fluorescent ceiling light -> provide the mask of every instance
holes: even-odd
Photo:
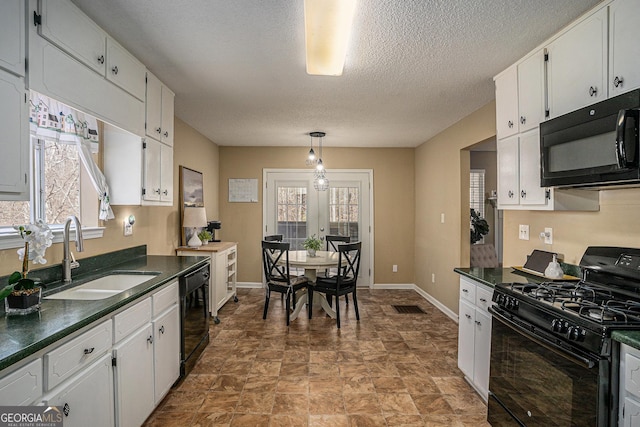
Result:
[[[323,75],[338,76],[342,75],[348,42],[355,10],[356,0],[304,0],[305,26],[306,52],[306,70],[309,75]]]

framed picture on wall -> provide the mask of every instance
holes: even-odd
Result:
[[[179,168],[180,214],[181,236],[181,245],[186,246],[191,235],[185,232],[185,228],[182,227],[185,207],[204,207],[203,182],[203,173],[193,170],[181,165]]]

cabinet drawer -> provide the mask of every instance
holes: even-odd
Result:
[[[82,367],[87,365],[95,360],[111,348],[112,344],[112,325],[110,319],[55,349],[44,356],[46,385],[45,386],[48,391],[68,378]]]
[[[124,311],[114,316],[114,343],[118,342],[122,339],[126,337],[146,323],[150,322],[151,318],[152,308],[151,298],[148,298],[143,301]]]
[[[472,304],[475,304],[476,300],[476,284],[467,279],[461,276],[460,281],[460,298],[468,301]]]
[[[492,302],[492,291],[486,289],[480,286],[476,286],[476,298],[475,305],[480,309],[488,313],[488,308]]]
[[[152,299],[153,305],[153,317],[156,317],[172,305],[177,303],[179,295],[178,290],[178,282],[174,282],[162,290],[153,295]]]
[[[38,359],[0,379],[0,403],[3,405],[13,405],[17,406],[24,405],[28,405],[36,401],[42,394],[42,360]]]

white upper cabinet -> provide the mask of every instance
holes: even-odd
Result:
[[[145,66],[113,39],[69,0],[55,2],[47,1],[39,1],[39,8],[41,25],[38,26],[38,31],[41,36],[127,92],[144,102],[145,98]]]
[[[495,79],[496,113],[496,128],[497,138],[500,139],[513,135],[518,132],[518,78],[517,69],[515,66],[508,69],[497,77]]]
[[[23,77],[25,73],[25,5],[24,0],[0,1],[0,68]]]
[[[606,7],[599,10],[560,36],[548,46],[549,59],[548,64],[548,86],[550,117],[555,117],[608,98],[607,69],[608,12]]]
[[[519,146],[519,157],[520,161],[519,166],[520,200],[520,204],[525,205],[545,205],[547,201],[546,196],[546,188],[540,186],[540,151],[539,132],[537,127],[520,135]]]
[[[142,101],[145,101],[145,80],[146,70],[145,66],[114,40],[110,36],[107,39],[107,63],[106,78],[119,86]]]
[[[0,185],[0,200],[29,200],[28,174],[29,170],[29,115],[28,111],[24,78],[0,71],[0,127],[2,131],[0,135]]]
[[[519,131],[522,132],[536,128],[545,118],[545,98],[544,75],[545,54],[543,50],[539,50],[517,66],[518,74],[518,85],[517,90],[519,119]]]
[[[148,138],[143,145],[143,158],[144,162],[143,171],[143,192],[142,198],[143,202],[161,202],[164,204],[170,204],[173,200],[173,148],[167,145],[158,142]]]
[[[609,96],[615,96],[636,88],[640,86],[640,45],[635,36],[640,24],[640,3],[636,0],[615,0],[609,7]]]
[[[497,191],[499,207],[519,204],[519,139],[517,135],[511,137],[497,140],[497,162],[498,172]]]
[[[174,117],[174,93],[155,76],[151,73],[147,71],[146,86],[146,134],[150,137],[162,142],[173,147]]]
[[[88,66],[104,76],[106,60],[106,44],[107,34],[75,5],[69,1],[46,1],[40,0],[38,4],[41,24],[38,29],[40,35]]]

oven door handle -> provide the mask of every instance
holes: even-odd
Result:
[[[501,323],[515,332],[525,336],[537,344],[565,358],[574,363],[589,369],[593,368],[597,364],[594,360],[578,355],[570,353],[547,339],[543,337],[533,334],[525,328],[518,324],[512,322],[492,307],[487,308],[495,319],[501,322]]]

